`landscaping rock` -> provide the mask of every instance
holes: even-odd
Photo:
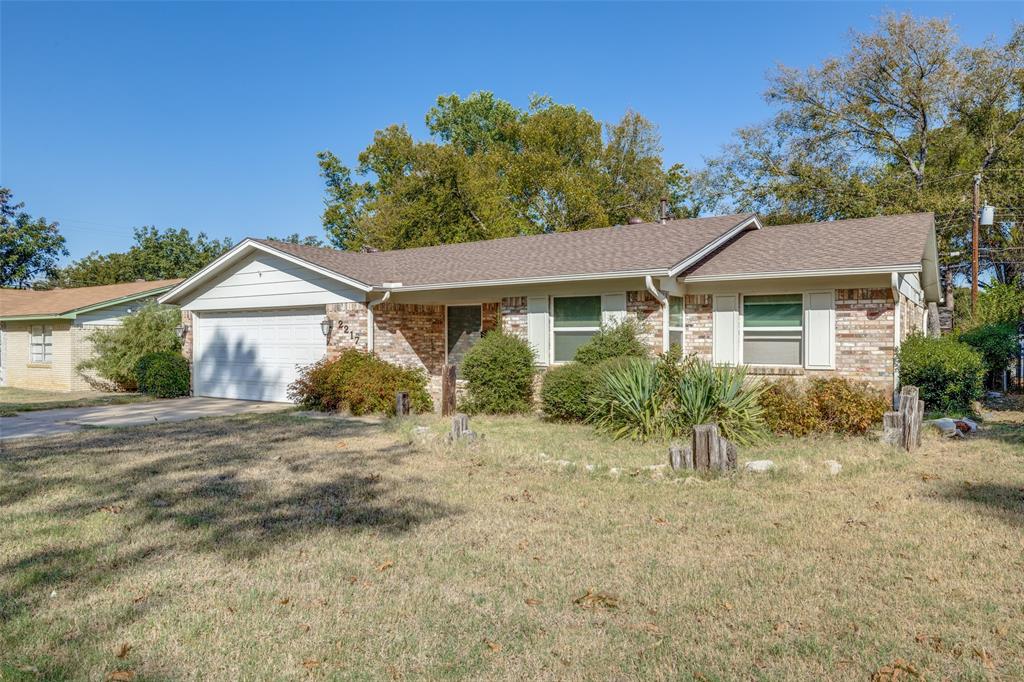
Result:
[[[610,476],[617,477],[621,475],[621,469],[618,467],[613,467],[609,468],[608,472]]]
[[[413,436],[424,437],[430,435],[431,429],[427,426],[421,426],[415,426],[412,430]]]
[[[830,459],[824,461],[824,465],[825,465],[830,475],[835,476],[841,472],[842,468],[842,464],[835,460]]]
[[[772,460],[754,460],[746,463],[744,467],[745,470],[756,473],[766,473],[774,469],[775,466]]]

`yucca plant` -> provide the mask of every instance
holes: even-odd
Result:
[[[660,386],[660,377],[654,362],[645,358],[615,358],[598,369],[597,390],[592,402],[594,408],[591,419],[598,429],[617,439],[626,438],[639,441],[645,441],[664,433],[664,424]]]
[[[704,360],[695,360],[687,369],[676,385],[673,398],[675,405],[668,418],[670,430],[674,436],[688,434],[696,424],[716,423],[723,436],[738,444],[745,445],[762,440],[767,434],[759,399],[765,388],[764,382],[747,380],[746,367],[736,366],[715,365]]]

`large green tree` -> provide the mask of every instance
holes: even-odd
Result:
[[[441,96],[425,116],[432,139],[416,141],[404,126],[393,125],[377,131],[370,145],[359,154],[355,173],[328,150],[317,155],[326,187],[324,227],[332,244],[349,250],[364,247],[390,249],[589,228],[625,222],[631,217],[656,218],[661,197],[670,197],[676,215],[692,215],[689,174],[680,165],[664,171],[659,134],[654,125],[638,113],[628,112],[618,123],[604,125],[583,109],[557,103],[546,97],[534,97],[523,111],[485,91],[462,98],[457,95]]]
[[[39,278],[52,277],[56,272],[59,259],[68,254],[65,244],[65,239],[60,233],[56,222],[49,222],[44,218],[33,218],[23,210],[24,203],[13,203],[13,194],[9,188],[0,187],[0,287],[25,287]]]
[[[949,21],[892,14],[880,18],[874,32],[851,34],[848,52],[806,69],[781,67],[771,76],[766,98],[778,110],[771,120],[742,130],[702,174],[699,183],[704,206],[757,210],[775,223],[844,218],[913,211],[935,211],[947,283],[968,264],[973,176],[981,175],[983,199],[999,207],[997,224],[982,235],[987,265],[1003,264],[997,277],[1015,277],[1013,254],[1021,236],[1011,226],[1024,204],[1024,28],[1018,25],[1007,42],[963,47]]]
[[[89,286],[133,281],[138,279],[153,280],[187,277],[196,272],[230,248],[232,244],[230,239],[212,239],[202,232],[194,236],[185,228],[169,228],[162,230],[149,226],[134,229],[134,244],[125,252],[116,252],[105,254],[94,252],[62,269],[52,279],[53,284],[66,287]]]

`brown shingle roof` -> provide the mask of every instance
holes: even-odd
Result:
[[[48,290],[42,291],[0,288],[0,317],[60,315],[84,308],[151,291],[158,292],[180,283],[182,279],[163,280],[125,283],[109,285]]]
[[[933,213],[912,214],[766,227],[761,230],[744,232],[714,254],[686,272],[685,277],[722,276],[862,268],[883,268],[922,263],[929,234],[934,228]]]
[[[360,253],[297,245],[269,240],[255,240],[368,285],[379,286],[384,283],[401,282],[404,287],[625,272],[646,272],[667,270],[749,218],[754,214],[734,214],[722,216],[600,228],[580,231],[518,237],[370,253]]]

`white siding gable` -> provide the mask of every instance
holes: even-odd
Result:
[[[73,325],[86,327],[101,326],[116,326],[121,324],[122,318],[135,312],[156,299],[155,298],[140,299],[95,310],[77,315]]]
[[[258,253],[244,260],[184,303],[181,307],[186,310],[226,310],[293,307],[348,302],[360,302],[365,300],[365,294],[336,280],[312,271],[299,265],[270,254]]]

